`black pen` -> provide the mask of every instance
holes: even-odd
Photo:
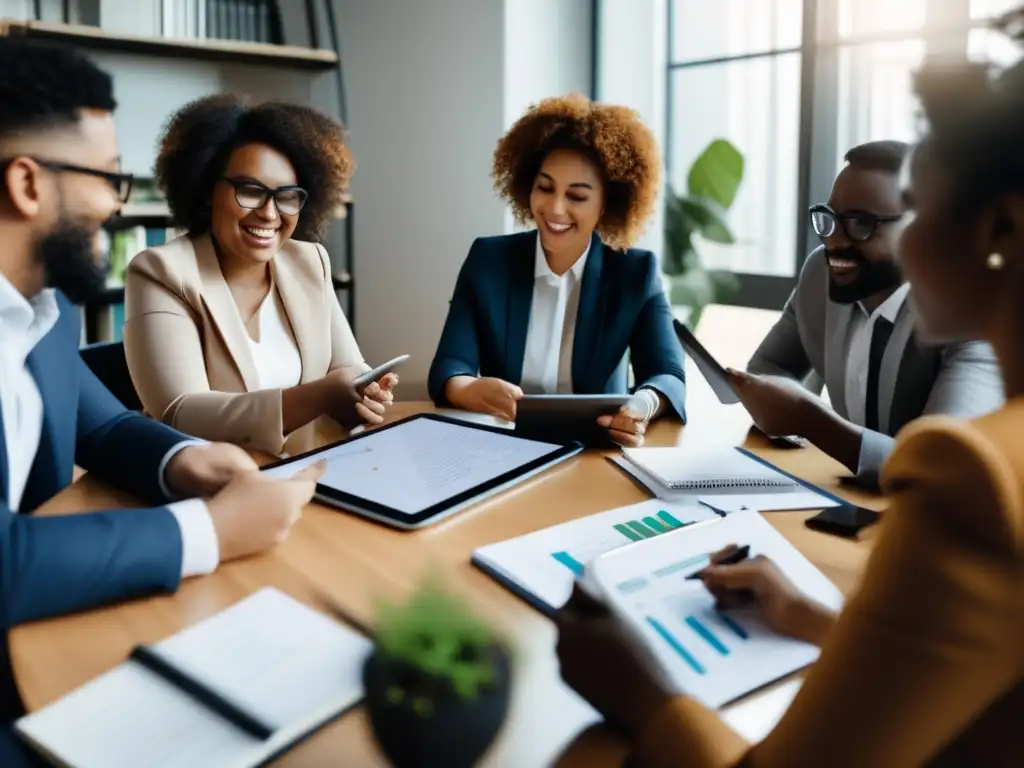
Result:
[[[748,558],[750,550],[750,545],[745,545],[738,548],[718,561],[714,566],[733,565],[743,561]],[[702,568],[697,571],[687,576],[685,580],[696,580],[700,578],[700,574],[706,569]]]
[[[140,645],[133,649],[130,658],[149,670],[250,735],[261,741],[267,741],[274,733],[274,729],[254,716],[242,710],[213,690],[184,672],[148,646]]]

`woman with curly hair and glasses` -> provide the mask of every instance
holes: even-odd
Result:
[[[612,439],[624,445],[640,445],[647,424],[667,410],[684,419],[685,388],[682,351],[673,331],[671,311],[661,284],[657,260],[651,252],[631,249],[653,213],[660,184],[660,158],[654,137],[631,109],[592,102],[576,94],[540,102],[521,117],[498,143],[493,162],[494,185],[521,223],[532,222],[536,228],[522,233],[476,239],[458,277],[450,309],[429,376],[430,393],[435,403],[515,419],[517,400],[525,393],[627,394],[627,365],[631,363],[637,387],[635,394],[619,414],[599,419]]]
[[[249,105],[235,96],[218,95],[187,104],[169,121],[156,162],[156,178],[168,201],[174,223],[188,234],[134,257],[126,274],[125,350],[132,379],[147,413],[188,434],[278,454],[314,448],[316,419],[326,415],[347,426],[380,422],[397,380],[393,373],[357,392],[352,379],[368,370],[334,293],[329,257],[318,239],[342,203],[354,167],[340,125],[311,108],[283,103]]]
[[[1007,401],[1001,409],[975,419],[927,416],[904,428],[882,474],[889,505],[859,588],[839,615],[807,598],[770,560],[760,556],[731,566],[720,562],[723,550],[699,576],[719,610],[741,606],[777,633],[821,646],[821,654],[786,713],[760,744],[748,745],[710,710],[676,686],[660,664],[676,662],[643,643],[603,607],[579,590],[557,616],[562,676],[635,743],[628,766],[791,768],[916,768],[920,766],[1015,768],[1024,764],[1024,337],[1024,66],[1021,62],[993,78],[982,63],[928,64],[917,78],[917,91],[928,127],[907,164],[903,194],[910,217],[897,245],[898,260],[911,285],[909,297],[918,333],[933,344],[980,339],[990,342],[1000,364]]]

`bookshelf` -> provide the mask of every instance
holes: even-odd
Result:
[[[337,100],[337,113],[345,120],[344,91],[340,59],[336,50],[321,48],[318,27],[335,24],[331,0],[324,0],[320,10],[314,0],[304,0],[305,16],[294,0],[286,2],[291,14],[283,20],[275,0],[232,0],[236,6],[250,5],[268,15],[257,22],[227,24],[213,9],[227,7],[225,0],[40,0],[27,4],[34,18],[0,18],[0,35],[15,36],[76,47],[89,53],[114,76],[120,106],[116,116],[126,170],[140,178],[151,172],[157,138],[168,116],[188,101],[216,92],[237,92],[261,99],[276,98],[303,103],[332,112],[322,104]],[[156,246],[175,235],[166,203],[146,198],[140,202],[131,201],[105,225],[111,246],[109,259],[114,267],[114,238],[127,238],[129,250]],[[353,328],[355,311],[353,201],[348,197],[324,243],[332,259],[333,286]],[[84,307],[85,343],[119,339],[123,314],[124,289],[113,269],[107,291]],[[304,37],[294,33],[299,23],[307,30],[301,45],[284,43]],[[11,3],[0,0],[0,17],[10,14]],[[118,254],[117,267],[122,275],[126,260]],[[326,36],[337,48],[335,29]],[[324,87],[333,83],[333,94]]]
[[[39,21],[2,21],[0,25],[0,34],[67,44],[92,50],[168,57],[202,61],[265,65],[322,71],[329,71],[338,66],[339,58],[333,51],[285,45],[226,40],[175,38],[148,38],[129,35],[108,33],[96,27]]]

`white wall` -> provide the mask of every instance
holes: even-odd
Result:
[[[529,107],[544,98],[578,92],[589,96],[591,88],[592,0],[506,0],[505,5],[505,129],[509,128]],[[510,210],[506,215],[506,231],[525,228],[515,226]]]
[[[414,357],[402,370],[402,398],[423,397],[428,369],[435,350],[459,269],[475,237],[508,231],[511,224],[504,205],[493,192],[490,176],[491,158],[497,139],[528,104],[546,96],[589,88],[589,0],[335,0],[345,77],[351,146],[358,162],[352,190],[355,201],[356,332],[363,353],[372,364],[406,352]]]
[[[598,98],[602,101],[624,105],[637,110],[645,123],[653,132],[660,147],[665,145],[666,109],[666,27],[667,13],[666,0],[602,0],[599,22],[599,47]],[[663,247],[663,217],[660,203],[658,208],[638,246],[660,254]]]

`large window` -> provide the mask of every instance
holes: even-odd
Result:
[[[740,273],[743,286],[739,303],[777,308],[791,289],[806,253],[818,243],[806,224],[807,207],[826,199],[845,152],[857,143],[884,138],[914,140],[917,123],[911,76],[929,53],[963,55],[1006,63],[1018,57],[1016,46],[986,29],[991,19],[1021,4],[1018,0],[701,0],[668,0],[667,157],[669,184],[683,192],[690,164],[712,139],[724,136],[746,156],[744,181],[729,216],[737,242],[730,246],[700,243],[706,265]]]

